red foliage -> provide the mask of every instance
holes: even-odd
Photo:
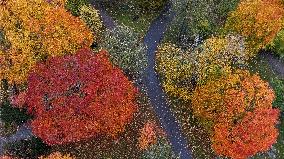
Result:
[[[256,154],[258,152],[262,152],[267,151],[276,140],[278,135],[278,131],[275,127],[279,116],[279,110],[270,108],[258,108],[252,112],[248,112],[243,118],[242,120],[236,123],[219,123],[214,126],[214,136],[212,137],[213,143],[212,147],[216,152],[218,154],[226,156],[229,156],[234,159],[245,159],[252,155]]]
[[[33,133],[43,139],[46,143],[51,145],[56,144],[60,144],[77,141],[84,139],[90,138],[99,134],[105,134],[115,136],[124,130],[125,124],[131,120],[137,108],[135,101],[137,90],[127,78],[122,71],[112,65],[109,60],[107,51],[102,51],[94,55],[91,50],[85,48],[80,50],[74,55],[67,55],[63,57],[52,57],[44,63],[38,63],[34,71],[30,73],[28,80],[28,87],[26,101],[28,111],[35,116],[32,124]]]

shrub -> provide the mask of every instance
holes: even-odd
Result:
[[[83,5],[80,9],[80,17],[87,25],[92,31],[96,36],[94,38],[95,41],[100,41],[102,37],[103,31],[103,26],[99,13],[100,12],[91,6],[89,5]]]
[[[276,98],[275,99],[273,103],[274,106],[278,108],[282,111],[284,111],[284,80],[278,79],[279,78],[274,78],[273,80],[272,78],[271,84],[272,82],[272,86],[274,90]]]
[[[66,5],[65,3],[65,8],[71,12],[73,14],[71,15],[78,16],[80,15],[80,10],[82,6],[87,5],[89,4],[89,0],[67,0]]]
[[[282,30],[278,32],[277,36],[275,38],[272,42],[270,48],[271,46],[272,50],[275,50],[273,51],[281,57],[279,58],[283,58],[284,56],[284,29],[282,29]]]
[[[157,143],[152,145],[146,150],[144,150],[142,157],[142,159],[177,159],[180,158],[176,155],[174,153],[171,148],[171,146],[166,139],[162,138],[158,138]]]
[[[127,73],[134,74],[141,74],[145,69],[147,65],[146,48],[142,42],[138,34],[134,32],[131,28],[124,26],[119,26],[112,30],[107,30],[106,33],[102,47],[109,51],[111,61]]]

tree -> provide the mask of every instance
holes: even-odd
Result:
[[[233,35],[228,35],[224,37],[212,37],[205,40],[203,44],[197,47],[194,51],[192,59],[193,59],[195,65],[194,69],[199,80],[200,81],[205,80],[209,74],[213,73],[217,69],[222,72],[230,70],[230,67],[234,65],[235,66],[245,64],[247,60],[248,60],[250,56],[249,53],[244,46],[244,40],[241,36]]]
[[[34,134],[44,140],[44,142],[50,145],[68,143],[90,138],[100,134],[104,134],[115,137],[121,132],[123,132],[126,124],[131,121],[134,113],[138,108],[135,101],[137,90],[120,69],[113,66],[109,60],[107,51],[101,51],[94,55],[91,50],[84,48],[77,51],[76,55],[68,55],[61,57],[54,57],[49,59],[45,62],[38,63],[33,71],[29,72],[28,85],[26,96],[26,103],[28,111],[34,118],[31,123],[32,130]]]
[[[237,70],[224,74],[212,76],[208,81],[197,86],[193,93],[192,102],[192,107],[194,115],[201,119],[202,122],[212,134],[211,139],[213,143],[213,148],[217,154],[238,159],[243,159],[262,151],[268,150],[271,145],[276,141],[278,133],[276,127],[277,122],[279,115],[279,109],[272,109],[272,103],[274,99],[274,93],[267,82],[262,81],[258,75],[251,75],[248,71],[242,70]]]
[[[193,87],[191,80],[194,75],[194,65],[192,61],[190,59],[190,54],[187,52],[182,51],[182,50],[175,45],[170,43],[166,43],[158,47],[156,58],[157,63],[156,68],[159,74],[161,75],[162,79],[162,83],[165,90],[169,95],[183,99],[188,100],[190,99],[189,94]]]
[[[89,1],[90,0],[67,0],[66,4],[65,2],[65,7],[73,14],[71,15],[78,16],[80,15],[80,10],[82,6],[87,5],[88,5]]]
[[[282,58],[284,57],[284,29],[283,29],[279,31],[274,39],[269,47],[271,49]]]
[[[20,158],[28,158],[35,159],[43,155],[50,153],[51,149],[51,147],[43,143],[39,138],[33,137],[27,140],[22,140],[9,143],[6,143],[4,146],[5,153],[6,153],[10,156]]]
[[[10,44],[9,48],[0,50],[0,60],[1,64],[0,75],[0,79],[7,79],[11,83],[15,82],[18,83],[22,83],[26,81],[27,74],[34,66],[37,61],[46,59],[47,57],[74,53],[77,49],[90,46],[92,43],[92,34],[80,19],[73,16],[62,7],[51,4],[42,0],[18,0],[12,1],[8,0],[4,4],[0,5],[0,27],[5,35],[5,38]]]
[[[170,25],[165,37],[166,42],[174,43],[183,48],[186,48],[194,46],[201,41],[211,36],[211,35],[215,35],[219,33],[224,23],[228,13],[233,10],[234,10],[240,0],[229,0],[231,1],[223,0],[197,0],[171,0],[173,7],[174,12],[175,11],[176,15]]]
[[[249,71],[242,70],[238,70],[224,74],[211,77],[206,83],[197,86],[193,93],[192,100],[192,106],[194,114],[197,116],[214,122],[237,120],[241,117],[240,115],[247,112],[252,111],[257,108],[272,108],[272,103],[274,99],[274,93],[267,82],[262,81],[258,75],[250,75]]]
[[[105,36],[104,41],[102,45],[102,47],[107,49],[109,51],[112,62],[123,70],[127,73],[134,74],[134,75],[141,74],[145,69],[147,65],[146,50],[146,48],[139,38],[139,35],[132,30],[131,28],[124,26],[118,26],[113,30],[107,30]]]
[[[215,73],[221,73],[229,71],[232,65],[236,65],[245,64],[247,59],[250,57],[243,46],[243,41],[242,37],[229,35],[225,37],[212,37],[204,41],[205,42],[194,50],[188,50],[184,51],[180,48],[173,44],[167,43],[159,46],[156,57],[157,59],[157,70],[161,76],[163,80],[163,86],[166,92],[171,96],[186,100],[191,100],[191,92],[194,88],[197,82],[201,83],[205,81],[210,74]]]
[[[228,18],[226,23],[225,28],[228,32],[234,32],[241,35],[245,37],[247,42],[246,46],[251,49],[251,54],[256,54],[258,50],[263,48],[273,40],[281,28],[282,24],[282,20],[284,13],[283,5],[281,0],[242,0],[235,11],[231,12]]]
[[[214,126],[214,134],[212,138],[213,145],[212,146],[217,154],[230,157],[234,159],[245,159],[251,156],[256,154],[257,152],[261,152],[268,151],[272,145],[276,142],[278,134],[278,130],[274,127],[278,122],[279,112],[280,111],[276,109],[258,108],[252,112],[248,112],[243,118],[242,120],[236,123],[219,123]]]

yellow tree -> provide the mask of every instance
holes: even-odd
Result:
[[[251,49],[252,56],[260,49],[264,47],[268,44],[273,40],[277,33],[281,29],[283,14],[284,16],[284,8],[283,4],[281,0],[241,0],[236,10],[230,13],[230,14],[225,25],[225,29],[230,32],[234,32],[240,34],[246,38],[246,46]]]
[[[163,86],[166,92],[172,96],[180,98],[186,100],[190,100],[190,94],[194,86],[194,82],[197,80],[201,81],[205,81],[208,75],[219,70],[218,72],[227,72],[232,64],[243,64],[249,57],[243,46],[244,41],[242,37],[238,36],[229,35],[225,37],[212,37],[208,39],[197,49],[192,51],[190,50],[184,51],[173,44],[167,43],[160,46],[157,52],[157,70],[163,79]]]
[[[195,73],[198,77],[199,81],[205,80],[212,70],[213,72],[217,69],[222,69],[219,71],[228,71],[228,70],[232,64],[243,64],[249,59],[249,55],[245,48],[244,47],[244,39],[240,36],[232,35],[228,35],[225,37],[213,37],[206,39],[202,45],[197,49],[195,51],[192,55],[192,59],[194,59],[195,66],[194,67]]]
[[[11,44],[9,48],[5,50],[0,50],[0,79],[6,79],[10,82],[21,83],[26,80],[28,71],[33,68],[37,60],[42,60],[49,56],[54,56],[74,53],[77,49],[90,46],[93,40],[93,36],[91,32],[79,18],[73,16],[61,6],[54,5],[42,0],[8,0],[0,5],[0,26],[4,33],[7,40]]]
[[[179,48],[173,44],[167,43],[162,45],[158,48],[158,50],[156,56],[157,60],[157,64],[156,68],[163,80],[163,86],[165,90],[169,95],[187,100],[189,99],[190,90],[192,89],[191,81],[190,81],[193,75],[193,64],[190,60],[190,54],[183,51]]]

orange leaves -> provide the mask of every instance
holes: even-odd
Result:
[[[95,54],[89,49],[84,48],[77,51],[75,55],[67,55],[60,57],[53,57],[44,62],[38,63],[33,71],[31,71],[28,80],[28,89],[26,95],[26,102],[29,113],[33,114],[34,118],[31,123],[32,129],[34,134],[42,139],[49,145],[73,142],[94,137],[100,134],[105,134],[114,137],[125,130],[125,125],[132,120],[133,114],[138,109],[135,101],[137,90],[127,78],[122,71],[112,65],[108,58],[108,54],[105,50]]]
[[[148,121],[150,122],[145,123],[144,127],[140,130],[140,136],[138,140],[139,141],[138,145],[140,149],[144,150],[148,148],[151,145],[156,143],[157,141],[157,135],[155,131],[156,131],[157,125],[156,127],[155,123]]]
[[[43,60],[47,57],[51,56],[55,56],[75,53],[76,50],[85,47],[89,47],[93,40],[93,36],[91,32],[79,18],[73,16],[62,7],[58,6],[54,6],[42,0],[15,0],[13,1],[9,1],[4,5],[0,6],[1,13],[0,14],[0,27],[2,27],[8,42],[11,43],[11,47],[6,50],[1,50],[0,58],[5,60],[1,66],[0,79],[6,78],[10,83],[14,82],[21,83],[25,81],[27,77],[27,73],[32,69],[37,61]]]
[[[269,86],[267,82],[262,81],[258,75],[251,75],[248,71],[240,70],[236,70],[236,71],[228,73],[216,78],[212,78],[204,84],[198,85],[196,89],[193,93],[192,104],[193,111],[196,116],[200,118],[204,125],[209,124],[209,128],[212,132],[213,149],[215,150],[217,154],[222,155],[236,159],[244,159],[259,152],[267,150],[276,141],[278,133],[275,127],[279,116],[279,109],[272,109],[272,103],[274,99],[274,92]]]
[[[219,123],[214,126],[214,134],[212,138],[213,144],[212,146],[216,153],[221,155],[228,156],[234,159],[244,159],[257,153],[258,152],[262,152],[267,151],[270,147],[276,141],[278,134],[278,130],[274,127],[277,123],[278,118],[279,114],[279,110],[275,109],[264,109],[260,108],[252,112],[248,112],[243,118],[243,119],[236,124],[230,123]]]
[[[255,52],[262,48],[273,40],[277,33],[281,28],[282,23],[282,19],[284,14],[283,4],[282,4],[281,0],[242,0],[238,6],[236,10],[231,13],[228,19],[225,27],[227,30],[235,32],[247,38],[247,47],[252,49],[251,51]]]

